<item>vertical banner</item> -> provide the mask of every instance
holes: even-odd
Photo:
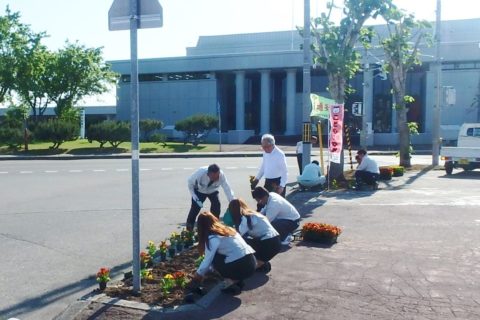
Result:
[[[330,125],[329,153],[329,158],[330,162],[340,163],[340,158],[342,150],[343,144],[343,131],[344,109],[344,104],[335,104],[330,106],[330,119],[329,117]]]

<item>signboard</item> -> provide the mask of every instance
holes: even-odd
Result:
[[[362,102],[354,102],[352,105],[352,115],[358,116],[362,116],[363,114],[363,107]]]
[[[136,0],[138,5],[137,15],[139,19],[137,29],[162,27],[163,23],[163,10],[158,0]],[[131,0],[114,0],[114,1],[108,12],[108,22],[110,31],[123,30],[129,30],[130,28],[131,13],[130,4]]]
[[[324,119],[328,119],[329,117],[329,105],[331,105],[336,104],[334,100],[323,97],[316,94],[310,94],[310,97],[312,106],[312,110],[310,116],[313,117],[319,117]]]
[[[340,163],[340,159],[343,146],[343,131],[344,109],[344,104],[337,104],[335,105],[330,105],[330,126],[329,149],[329,158],[330,162]]]

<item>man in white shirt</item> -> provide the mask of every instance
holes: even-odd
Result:
[[[261,178],[264,177],[265,181],[264,187],[269,191],[275,192],[285,197],[286,192],[287,174],[287,167],[286,158],[284,152],[275,146],[275,138],[270,134],[264,134],[261,139],[261,146],[264,151],[261,166],[255,178],[252,183],[252,187],[256,186]]]
[[[379,175],[380,171],[377,163],[372,159],[368,156],[366,150],[362,149],[357,151],[356,159],[358,163],[359,163],[355,172],[356,189],[360,189],[362,184],[370,185],[376,188]]]
[[[325,183],[326,179],[323,175],[318,161],[313,160],[310,164],[306,165],[301,175],[297,177],[297,181],[301,188],[310,188],[322,185]]]
[[[208,198],[210,200],[211,206],[210,211],[218,218],[221,211],[221,205],[218,197],[220,185],[223,189],[229,202],[234,199],[234,194],[222,170],[220,170],[219,166],[215,164],[211,164],[210,166],[200,168],[189,177],[188,182],[188,188],[191,195],[191,207],[187,219],[186,226],[187,230],[192,231],[198,214],[203,206],[203,202]]]
[[[291,239],[291,233],[299,227],[300,215],[296,208],[287,200],[276,193],[272,192],[269,193],[264,187],[257,187],[252,191],[252,195],[258,204],[262,205],[261,213],[265,215],[279,234],[282,244],[288,244]]]

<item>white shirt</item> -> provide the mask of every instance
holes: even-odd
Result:
[[[294,206],[284,198],[280,195],[272,192],[270,192],[266,205],[262,208],[261,213],[265,215],[268,219],[271,222],[277,219],[293,220],[294,221],[300,219],[300,215]]]
[[[361,163],[358,165],[356,170],[359,171],[367,171],[373,173],[379,174],[380,173],[378,165],[375,161],[366,155],[364,156],[363,157]]]
[[[208,167],[201,167],[189,177],[188,182],[188,188],[192,197],[195,195],[195,190],[197,190],[201,193],[206,194],[210,194],[218,190],[221,185],[227,197],[228,201],[234,200],[234,194],[222,170],[220,170],[219,180],[215,181],[209,186],[208,185],[211,181],[207,174],[208,172]]]
[[[310,164],[306,165],[299,179],[304,180],[314,180],[321,176],[322,174],[321,169],[317,164],[313,163],[308,163]]]
[[[205,256],[197,271],[198,275],[204,276],[209,270],[215,255],[218,251],[218,253],[226,256],[225,263],[229,263],[237,260],[242,258],[248,254],[255,253],[254,249],[250,247],[240,235],[237,233],[233,236],[229,236],[211,235],[208,237],[209,245],[205,244]]]
[[[284,188],[287,182],[287,167],[286,158],[284,152],[275,146],[271,153],[263,153],[262,163],[258,173],[255,179],[259,180],[263,177],[268,179],[281,178],[280,182],[280,186]]]
[[[256,213],[250,216],[251,221],[252,229],[249,229],[248,224],[248,219],[245,215],[241,217],[241,222],[239,226],[239,232],[242,236],[247,234],[253,238],[259,238],[260,240],[264,240],[272,238],[280,234],[276,230],[270,223],[267,217],[258,213]]]

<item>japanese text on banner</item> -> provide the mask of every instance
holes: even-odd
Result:
[[[340,163],[340,159],[343,146],[343,131],[344,109],[344,105],[342,104],[336,105],[330,105],[330,128],[329,151],[329,158],[330,162]]]

